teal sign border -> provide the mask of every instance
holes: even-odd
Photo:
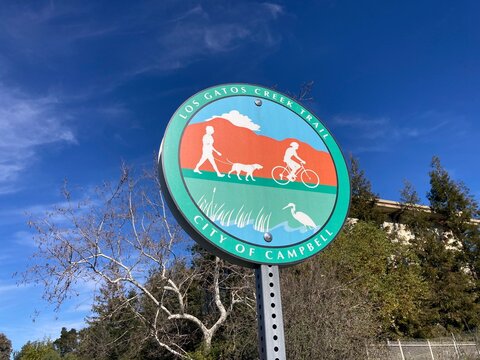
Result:
[[[160,150],[159,165],[160,180],[168,190],[166,197],[173,213],[188,233],[198,242],[216,255],[244,266],[253,267],[257,264],[282,265],[290,265],[303,261],[319,252],[332,242],[342,228],[349,210],[351,193],[349,173],[343,154],[330,132],[314,114],[291,98],[274,89],[248,84],[239,83],[220,85],[205,89],[192,96],[179,107],[170,120],[165,133]],[[246,96],[273,101],[291,110],[311,126],[321,138],[330,152],[337,172],[337,198],[335,206],[329,219],[319,232],[299,243],[290,246],[280,247],[265,247],[244,242],[229,235],[206,217],[192,200],[184,184],[179,161],[179,149],[183,132],[191,119],[201,108],[219,99],[234,96]]]

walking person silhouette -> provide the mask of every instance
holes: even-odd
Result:
[[[205,161],[209,161],[213,168],[216,172],[218,177],[224,177],[225,175],[219,172],[213,154],[214,151],[219,157],[222,154],[214,148],[213,143],[214,145],[214,140],[212,135],[214,134],[214,130],[213,126],[206,126],[206,132],[202,139],[202,155],[194,170],[194,172],[199,174],[203,173],[198,168],[203,165]]]

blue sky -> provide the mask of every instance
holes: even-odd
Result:
[[[480,103],[480,28],[477,23],[480,6],[478,1],[311,1],[250,2],[246,1],[111,1],[51,1],[30,2],[2,1],[0,8],[0,216],[0,332],[6,333],[17,350],[27,340],[58,336],[61,326],[80,327],[89,307],[93,284],[79,285],[80,297],[69,302],[56,314],[41,298],[41,288],[16,286],[12,273],[24,270],[28,258],[35,249],[25,213],[38,215],[61,201],[60,188],[65,178],[81,190],[78,198],[103,181],[116,177],[122,159],[136,167],[149,166],[159,146],[167,121],[182,102],[201,89],[221,83],[247,82],[276,87],[281,91],[297,92],[303,82],[314,80],[313,101],[307,104],[326,124],[346,154],[354,153],[381,198],[397,200],[403,179],[409,179],[423,197],[428,189],[428,170],[431,157],[437,155],[454,178],[465,182],[479,200],[480,194],[478,151]],[[32,323],[35,308],[41,312]]]

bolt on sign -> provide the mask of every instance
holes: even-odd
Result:
[[[348,170],[342,153],[331,133],[315,115],[295,100],[275,90],[250,84],[225,84],[205,89],[194,95],[181,105],[170,120],[161,145],[159,161],[160,178],[167,190],[166,197],[174,214],[188,233],[198,242],[216,255],[241,265],[253,267],[257,264],[286,265],[302,261],[316,254],[332,242],[341,229],[347,216],[350,200],[350,184]]]

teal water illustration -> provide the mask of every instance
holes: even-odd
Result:
[[[278,185],[271,179],[258,178],[255,182],[238,181],[234,179],[217,178],[215,173],[198,175],[189,170],[183,170],[183,175],[189,192],[193,200],[206,216],[225,231],[233,236],[253,244],[268,246],[284,246],[294,244],[310,237],[324,225],[330,216],[336,200],[336,187],[322,185],[312,190],[299,183],[292,183],[285,186]],[[263,238],[264,232],[270,232],[274,238],[272,242],[266,243]],[[307,217],[315,226],[305,226]]]

